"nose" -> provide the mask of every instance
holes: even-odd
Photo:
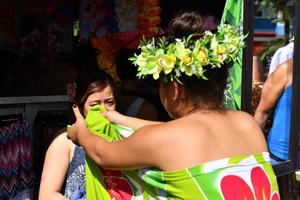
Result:
[[[105,103],[101,103],[100,105],[104,108],[105,108],[106,111],[110,111],[111,110],[109,105]]]
[[[100,103],[100,105],[104,108],[105,108],[106,111],[107,109],[107,107],[105,103]]]

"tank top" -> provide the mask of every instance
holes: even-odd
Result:
[[[268,143],[269,151],[276,156],[281,159],[286,160],[288,159],[289,148],[290,130],[290,124],[291,106],[292,84],[285,89],[283,93],[280,97],[276,105],[274,113],[274,117],[273,124],[268,136]]]
[[[85,185],[85,154],[84,150],[80,147],[79,146],[75,146],[74,153],[73,157],[70,163],[67,174],[66,181],[64,196],[65,196],[70,199],[71,195],[77,190],[80,189],[84,191],[86,190]]]

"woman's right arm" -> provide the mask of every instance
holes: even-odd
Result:
[[[66,138],[66,133],[63,133],[56,137],[49,147],[46,154],[40,185],[39,194],[39,200],[66,200],[67,198],[60,193],[64,182],[69,165],[70,159],[71,151],[74,145]]]
[[[109,121],[117,124],[135,129],[138,129],[148,125],[153,125],[163,123],[158,121],[145,120],[133,117],[128,117],[130,116],[123,115],[116,111],[108,111],[104,113],[102,113],[104,117],[108,119]]]
[[[288,66],[293,64],[289,61],[282,64],[268,77],[263,86],[261,94],[261,98],[258,106],[255,113],[254,117],[255,119],[258,123],[261,128],[264,128],[266,121],[272,110],[276,104],[280,96],[284,90],[286,85],[288,81],[289,71],[288,73],[290,66]]]

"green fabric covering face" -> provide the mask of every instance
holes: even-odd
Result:
[[[91,160],[87,155],[86,158],[86,193],[87,199],[104,199],[102,200],[111,199],[110,195],[105,185],[104,180],[99,168],[95,162]],[[89,110],[87,115],[85,119],[87,126],[93,133],[109,141],[113,141],[118,140],[122,138],[120,134],[113,129],[110,122],[104,117],[100,114],[106,110],[102,106],[96,105]]]
[[[186,169],[168,172],[163,172],[154,168],[150,168],[135,170],[120,171],[104,170],[99,167],[88,157],[86,157],[86,191],[88,200],[100,199],[109,200],[107,199],[124,200],[131,199],[135,200],[162,199],[198,199],[202,200],[245,199],[261,199],[262,195],[268,199],[274,200],[279,199],[278,185],[272,167],[269,162],[269,154],[266,152],[253,155],[246,155],[236,156],[197,165]],[[109,141],[114,141],[122,139],[121,132],[129,129],[111,123],[100,114],[104,110],[98,104],[90,109],[86,117],[86,122],[89,129],[95,134]]]
[[[229,70],[229,82],[227,88],[225,92],[225,96],[224,107],[228,109],[240,109],[241,107],[241,90],[242,68],[242,50],[240,50],[238,60],[234,64]],[[227,0],[224,9],[221,21],[221,24],[229,24],[235,27],[239,27],[242,31],[243,29],[243,5],[244,1],[242,0]]]

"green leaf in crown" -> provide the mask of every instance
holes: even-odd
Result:
[[[180,76],[184,75],[187,76],[195,76],[206,80],[205,71],[209,70],[209,67],[217,67],[219,68],[224,64],[235,62],[238,56],[239,49],[243,48],[245,46],[243,41],[245,37],[239,31],[239,30],[229,25],[223,25],[218,27],[217,33],[213,33],[209,31],[204,32],[203,37],[199,39],[195,40],[192,39],[194,35],[191,35],[186,38],[178,39],[171,43],[167,41],[165,37],[161,37],[157,43],[152,39],[148,41],[144,38],[139,47],[141,49],[141,53],[130,58],[134,65],[138,67],[138,71],[137,76],[140,78],[150,75],[156,80],[160,78],[163,78],[168,81],[173,80],[180,82]]]

